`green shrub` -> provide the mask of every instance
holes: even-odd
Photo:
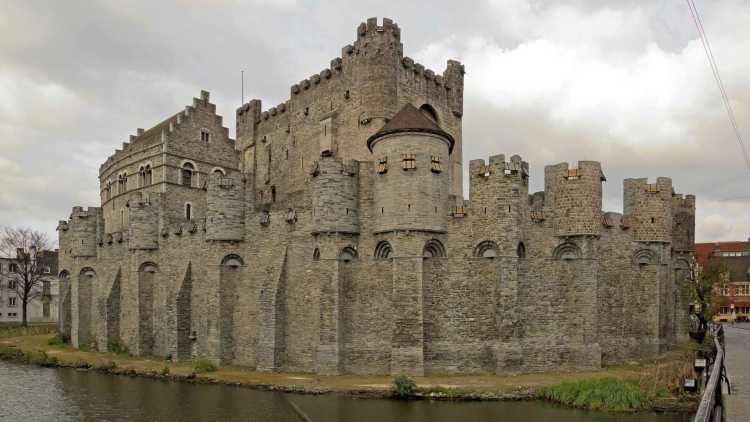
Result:
[[[108,343],[108,351],[119,355],[128,355],[129,353],[129,349],[122,343],[119,340],[116,339],[112,340]]]
[[[666,396],[668,392],[662,388],[646,388],[633,381],[627,381],[611,378],[602,378],[562,383],[554,386],[542,388],[538,392],[539,396],[545,399],[574,407],[595,410],[620,411],[632,411],[644,409],[655,399]]]
[[[393,381],[394,387],[394,392],[396,396],[401,397],[408,397],[413,395],[416,390],[416,385],[415,381],[406,375],[401,374],[396,376]]]
[[[35,365],[50,367],[53,366],[57,366],[59,362],[56,357],[50,357],[43,351],[30,351],[23,353],[23,360],[27,363]]]
[[[193,359],[192,364],[194,372],[199,374],[202,373],[213,372],[219,369],[211,361],[204,357],[197,357]]]
[[[48,341],[48,345],[57,346],[62,346],[67,344],[68,342],[66,338],[62,334],[58,333],[55,336],[51,337]]]
[[[0,346],[0,360],[15,361],[22,360],[24,357],[24,353],[21,351],[14,347]]]

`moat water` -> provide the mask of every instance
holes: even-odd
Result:
[[[332,395],[312,396],[259,391],[220,385],[200,385],[107,375],[94,372],[83,372],[72,369],[56,369],[17,364],[0,361],[0,421],[216,421],[253,421],[298,422],[306,420],[299,413],[316,422],[353,421],[357,422],[384,421],[489,421],[558,422],[587,421],[618,422],[680,422],[692,420],[689,415],[648,413],[634,414],[610,414],[567,409],[543,402],[450,402],[359,399]]]

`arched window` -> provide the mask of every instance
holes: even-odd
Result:
[[[338,256],[338,259],[342,261],[348,262],[353,260],[358,257],[357,256],[357,251],[351,247],[346,247],[341,250],[341,251]]]
[[[158,270],[158,265],[152,262],[146,262],[140,265],[139,272],[146,273],[156,273]]]
[[[192,218],[192,207],[191,203],[186,203],[185,206],[185,216],[186,220],[191,220]]]
[[[126,192],[127,188],[127,173],[123,173],[118,176],[118,194],[121,194]]]
[[[493,258],[498,256],[498,249],[497,244],[493,241],[482,241],[475,247],[474,252],[475,257],[489,258]]]
[[[320,252],[319,248],[315,248],[313,254],[313,260],[315,261],[319,261],[320,259]]]
[[[144,166],[140,166],[138,174],[138,182],[140,187],[142,187],[146,185],[145,176],[145,168]]]
[[[579,259],[581,256],[581,251],[579,247],[575,244],[570,242],[566,242],[557,246],[553,252],[553,257],[560,260],[570,260]]]
[[[525,258],[526,256],[526,250],[525,246],[523,242],[519,242],[517,248],[516,253],[517,251],[517,257],[520,258]]]
[[[212,174],[221,176],[225,176],[225,173],[223,169],[218,167],[217,167],[212,170]]]
[[[152,178],[153,172],[150,164],[147,164],[145,168],[145,174],[144,179],[146,187],[147,186],[152,184]]]
[[[80,274],[82,276],[81,279],[90,281],[93,280],[93,279],[96,274],[93,268],[89,267],[85,267],[81,269]]]
[[[420,108],[420,110],[423,114],[424,115],[435,123],[438,124],[438,116],[436,111],[431,105],[427,104],[423,104]]]
[[[425,243],[423,250],[423,257],[427,258],[446,257],[446,253],[445,249],[443,245],[439,240],[435,239],[431,239]]]
[[[389,242],[385,241],[379,241],[375,248],[374,258],[382,260],[390,258],[392,253],[392,248]]]
[[[633,256],[633,263],[637,265],[642,266],[656,263],[657,256],[653,251],[646,249],[637,250]]]
[[[276,202],[276,190],[275,186],[272,186],[271,188],[272,202]]]
[[[237,268],[244,265],[244,261],[243,260],[239,255],[234,254],[230,254],[225,256],[222,260],[221,265],[224,266],[233,268]]]
[[[181,170],[182,178],[182,185],[190,187],[192,186],[192,179],[195,169],[192,163],[184,163]]]
[[[112,181],[110,180],[107,181],[106,192],[106,200],[110,200],[112,195]]]
[[[208,129],[203,128],[202,130],[201,128],[201,141],[207,143],[210,141],[210,133]]]

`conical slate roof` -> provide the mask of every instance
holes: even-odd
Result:
[[[367,143],[368,147],[372,152],[372,145],[374,141],[383,136],[398,133],[431,133],[445,138],[449,143],[449,151],[451,153],[455,142],[451,135],[444,131],[434,122],[423,113],[408,102],[400,111],[377,132],[368,138]]]

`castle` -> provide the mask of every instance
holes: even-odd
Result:
[[[686,338],[687,305],[680,286],[694,248],[695,196],[675,194],[670,178],[624,180],[624,213],[602,212],[603,170],[598,162],[562,163],[545,167],[544,192],[528,193],[528,163],[516,154],[469,162],[469,200],[464,200],[462,166],[463,65],[450,59],[441,75],[404,56],[399,27],[389,19],[369,19],[356,29],[356,40],[323,70],[291,86],[289,100],[263,111],[260,100],[251,100],[236,110],[236,139],[231,139],[206,91],[185,108],[148,130],[140,129],[100,166],[101,207],[74,207],[69,219],[59,223],[60,275],[64,282],[60,325],[76,347],[89,346],[104,351],[121,344],[137,355],[170,356],[177,361],[203,355],[216,362],[269,371],[384,374],[501,373],[569,368],[599,368],[602,364],[656,355]]]

